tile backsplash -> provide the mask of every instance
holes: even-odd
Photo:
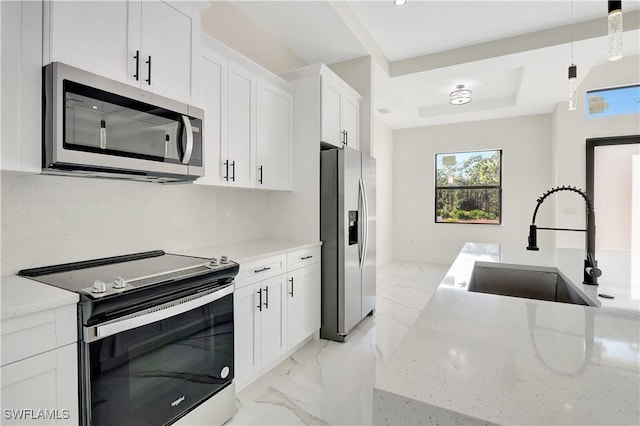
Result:
[[[164,185],[138,182],[40,175],[1,175],[1,275],[13,274],[25,268],[159,249],[167,251],[250,240],[267,237],[267,218],[268,194],[261,191],[201,186],[192,184]],[[227,214],[223,220],[223,208]]]

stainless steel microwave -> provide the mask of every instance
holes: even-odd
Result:
[[[169,182],[192,181],[204,175],[203,152],[203,110],[112,80],[57,62],[44,66],[43,83],[44,87],[43,112],[43,173],[141,180],[155,182]]]

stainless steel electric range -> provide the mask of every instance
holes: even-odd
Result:
[[[24,270],[19,275],[80,294],[78,305],[79,367],[81,421],[83,425],[167,425],[193,418],[188,414],[198,406],[207,407],[211,412],[205,416],[207,424],[222,423],[235,413],[234,366],[233,280],[240,266],[224,257],[211,259],[169,254],[159,251],[127,255]]]

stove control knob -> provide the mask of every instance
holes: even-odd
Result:
[[[223,256],[225,255],[221,256],[220,261],[223,264],[228,264],[229,262],[228,256]]]
[[[127,283],[125,279],[121,277],[117,276],[119,277],[116,277],[113,284],[113,288],[118,289],[120,289],[125,288]]]
[[[210,264],[208,264],[212,267],[218,266],[219,264],[219,262],[217,258],[214,257],[210,259]]]
[[[95,293],[102,293],[106,292],[106,286],[105,282],[99,280],[95,280],[92,287],[92,292]]]

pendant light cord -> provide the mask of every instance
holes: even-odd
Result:
[[[570,25],[571,43],[571,62],[573,65],[574,61],[574,45],[573,47],[574,41],[574,35],[573,30],[574,32],[573,13],[573,0],[570,1],[571,17]]]

